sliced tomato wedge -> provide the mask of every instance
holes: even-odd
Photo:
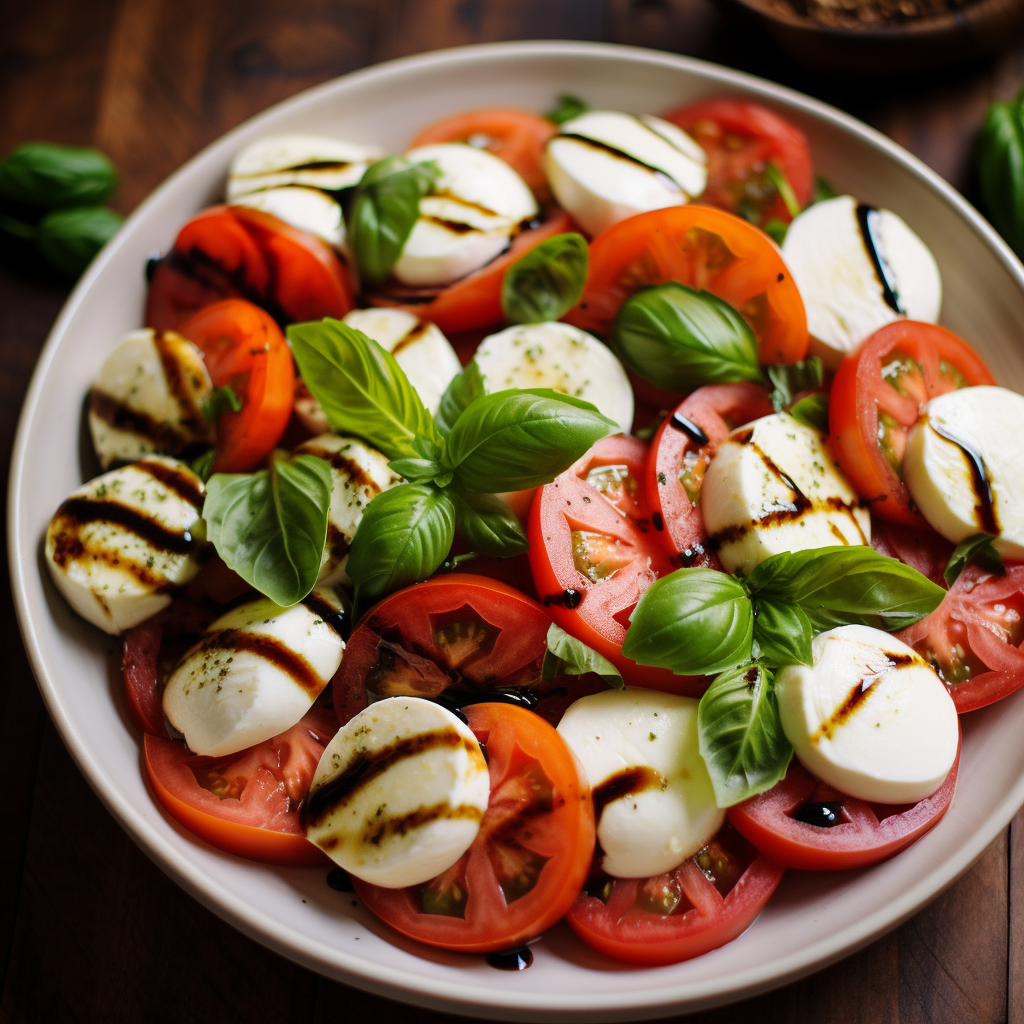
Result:
[[[595,879],[571,907],[566,921],[586,944],[620,961],[646,966],[671,964],[695,957],[732,941],[750,926],[779,884],[784,870],[759,853],[727,823],[704,849],[671,872],[648,879]]]
[[[935,826],[950,807],[955,790],[960,750],[958,745],[957,758],[941,787],[929,797],[912,805],[889,805],[862,801],[842,794],[818,780],[794,758],[784,779],[771,789],[729,809],[729,821],[763,854],[782,866],[810,870],[841,870],[862,867],[888,858],[910,845]],[[824,805],[839,822],[830,826],[811,824],[799,818],[813,816]]]
[[[647,286],[672,281],[707,290],[733,305],[746,319],[758,340],[761,363],[797,362],[806,355],[809,339],[803,301],[774,241],[752,224],[724,211],[697,204],[646,212],[622,221],[595,238],[590,245],[590,269],[582,301],[563,318],[588,331],[606,335],[623,301],[637,290]]]
[[[871,528],[871,547],[879,553],[902,562],[921,573],[939,586],[946,588],[944,573],[955,546],[931,529],[917,528],[873,518]]]
[[[299,813],[324,748],[338,728],[331,710],[314,707],[292,728],[278,736],[233,755],[217,758],[194,755],[181,743],[147,733],[144,744],[146,774],[157,799],[180,824],[215,847],[246,858],[276,864],[318,864],[326,862],[325,854],[306,840]]]
[[[570,750],[552,726],[531,711],[503,704],[483,703],[464,709],[469,725],[486,750],[492,792],[475,842],[455,866],[427,883],[402,889],[387,889],[352,878],[355,889],[367,907],[403,935],[431,945],[466,952],[486,952],[507,949],[538,935],[566,914],[586,878],[595,845],[594,811],[589,789]]]
[[[764,388],[748,382],[705,386],[697,390],[680,404],[662,424],[653,440],[646,467],[645,481],[652,508],[652,518],[658,539],[670,556],[683,566],[704,566],[721,569],[717,556],[706,548],[707,536],[699,506],[699,492],[704,473],[719,446],[733,429],[762,416],[771,415],[773,407]]]
[[[829,413],[832,447],[841,468],[861,497],[871,502],[871,514],[890,521],[928,530],[928,525],[913,504],[902,478],[902,465],[907,435],[926,401],[960,387],[996,383],[984,362],[965,341],[941,326],[911,321],[898,321],[881,328],[841,363],[831,387]]]

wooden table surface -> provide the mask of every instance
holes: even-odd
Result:
[[[987,103],[1013,94],[1024,75],[1024,43],[991,60],[890,82],[837,79],[811,74],[786,61],[752,32],[736,28],[701,0],[143,0],[3,0],[0,4],[0,153],[30,138],[100,146],[123,174],[116,204],[125,214],[195,151],[262,108],[307,87],[380,60],[456,44],[523,38],[593,39],[652,46],[715,60],[804,90],[868,121],[919,156],[971,198],[969,165],[971,138]],[[11,598],[5,589],[0,614],[9,642],[0,695],[5,751],[5,840],[0,845],[0,957],[4,967],[0,1021],[191,1021],[325,1022],[371,1016],[382,1022],[458,1020],[365,994],[319,977],[251,942],[186,896],[139,851],[100,804],[73,764],[42,705],[17,634]],[[694,1022],[893,1022],[1024,1022],[1024,812],[959,881],[916,917],[852,957],[798,983],[737,1005],[696,1015]],[[40,347],[67,293],[66,284],[29,280],[10,268],[0,268],[0,440],[6,473],[19,407]]]

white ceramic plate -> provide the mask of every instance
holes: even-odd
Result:
[[[205,846],[164,815],[145,789],[135,734],[126,719],[115,643],[78,619],[52,588],[41,563],[41,541],[49,517],[82,478],[76,413],[95,372],[123,333],[142,323],[145,260],[168,247],[187,217],[220,197],[229,161],[242,145],[266,133],[285,130],[325,133],[398,151],[420,127],[448,113],[495,104],[544,111],[561,92],[577,93],[596,106],[655,113],[698,97],[728,93],[765,101],[802,125],[810,137],[817,168],[840,190],[897,211],[918,231],[938,258],[946,288],[943,322],[978,347],[1003,383],[1024,391],[1024,349],[1017,341],[1024,318],[1024,268],[970,206],[923,164],[871,129],[820,103],[736,72],[666,53],[578,42],[530,42],[471,47],[404,59],[358,72],[300,95],[256,117],[209,147],[167,180],[135,213],[74,290],[44,349],[23,410],[9,484],[9,539],[13,586],[23,635],[47,706],[82,772],[125,829],[155,861],[197,899],[258,941],[315,970],[374,992],[431,1007],[512,1020],[644,1018],[736,1000],[788,981],[850,953],[908,917],[961,874],[1007,823],[1024,799],[1024,693],[966,717],[958,794],[954,806],[933,832],[889,863],[843,875],[789,872],[758,922],[734,943],[694,961],[658,969],[631,969],[590,952],[561,924],[535,944],[535,964],[522,974],[495,971],[481,959],[433,951],[401,939],[326,883],[323,869],[273,869],[239,860]]]

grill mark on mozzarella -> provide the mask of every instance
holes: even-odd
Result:
[[[191,435],[169,423],[155,420],[145,412],[136,409],[94,386],[89,393],[89,411],[115,429],[145,438],[161,450],[170,453],[179,452],[194,440]]]
[[[646,790],[656,788],[663,790],[667,788],[668,781],[660,772],[648,766],[634,766],[618,771],[594,788],[592,793],[596,819],[599,823],[605,808],[608,804],[625,797],[637,794]]]
[[[994,535],[1001,533],[997,517],[991,485],[983,458],[979,453],[929,418],[928,425],[938,436],[960,449],[966,460],[972,476],[972,486],[976,498],[975,509],[979,528],[984,532]]]
[[[230,176],[235,179],[256,179],[275,174],[284,174],[292,172],[317,171],[333,171],[337,172],[345,170],[352,166],[353,161],[331,160],[321,160],[295,164],[290,164],[270,169],[247,173],[234,173]]]
[[[339,559],[347,554],[350,549],[350,539],[335,525],[329,521],[327,531],[327,538],[326,543],[332,557]]]
[[[475,210],[489,217],[498,217],[506,219],[504,215],[477,202],[465,198],[454,193],[449,190],[431,191],[425,198],[444,198],[464,207]]]
[[[204,494],[189,476],[169,466],[147,459],[143,459],[133,464],[133,468],[143,470],[197,510],[201,509],[204,502]]]
[[[362,842],[377,846],[392,839],[404,837],[407,833],[437,820],[451,820],[464,819],[478,822],[482,820],[484,812],[478,807],[464,804],[453,807],[448,801],[443,801],[430,807],[424,807],[400,816],[373,819],[361,838]],[[331,849],[337,845],[337,837],[328,837],[326,841],[319,839],[317,844]]]
[[[218,652],[238,653],[243,652],[251,653],[269,662],[292,678],[295,683],[315,698],[325,686],[325,682],[303,657],[272,636],[266,634],[250,632],[235,628],[226,628],[207,634],[186,656],[186,660],[198,656],[207,660],[208,655]]]
[[[467,223],[448,219],[429,214],[421,214],[421,219],[427,221],[443,228],[454,234],[466,234],[475,232],[484,234],[487,233],[485,229],[479,228]]]
[[[889,272],[882,259],[877,246],[871,219],[871,214],[878,215],[878,210],[874,207],[864,204],[857,204],[855,211],[861,236],[867,253],[870,259],[882,290],[883,301],[896,313],[905,316],[906,312],[890,279]]]
[[[87,552],[80,538],[81,528],[91,523],[106,523],[118,526],[139,537],[155,550],[169,554],[188,555],[193,551],[194,541],[189,531],[177,532],[167,527],[143,512],[112,501],[73,497],[66,500],[58,509],[54,519],[61,520],[63,528],[60,532],[54,557],[56,564],[62,567],[68,560]],[[98,552],[88,551],[92,556],[106,558]]]
[[[375,494],[380,493],[381,487],[365,471],[358,463],[344,455],[342,451],[335,451],[307,444],[302,447],[302,453],[316,456],[328,462],[332,468],[344,473],[348,476],[350,481],[354,486],[369,488]]]
[[[166,336],[164,332],[154,332],[153,342],[160,360],[170,395],[174,398],[179,407],[181,426],[194,433],[205,434],[208,423],[202,411],[196,404],[195,393],[201,386],[201,381],[185,369],[175,351],[175,346]]]
[[[579,134],[566,132],[553,136],[553,140],[561,138],[574,140],[594,149],[605,152],[615,157],[644,169],[664,179],[674,188],[686,194],[681,185],[661,168],[646,162],[610,144]]]
[[[77,522],[73,521],[66,521],[59,524],[53,535],[53,562],[63,568],[70,562],[87,557],[94,562],[101,562],[130,574],[142,585],[156,592],[161,592],[172,587],[167,579],[151,572],[149,566],[141,564],[115,551],[105,547],[87,548],[82,541]],[[109,614],[109,605],[97,590],[92,591],[105,613]]]

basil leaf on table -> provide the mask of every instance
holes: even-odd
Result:
[[[440,173],[435,165],[424,163],[411,163],[402,156],[391,156],[370,165],[356,187],[346,212],[347,239],[363,282],[372,287],[382,284],[390,274],[419,216],[419,202],[435,184]]]
[[[290,325],[286,331],[303,381],[322,407],[333,431],[361,437],[392,459],[431,457],[441,442],[432,418],[395,358],[362,332],[339,321],[328,318],[322,321]]]
[[[207,483],[203,514],[209,538],[224,563],[253,587],[284,608],[302,600],[312,589],[319,574],[326,535],[332,481],[329,464],[314,455],[301,455],[289,460],[273,460],[270,468],[251,474],[214,474]]]
[[[593,673],[601,677],[608,686],[617,689],[624,689],[624,684],[621,674],[615,666],[603,656],[556,625],[552,622],[547,634],[547,648],[542,665],[542,679],[550,681],[564,675],[576,676]]]
[[[811,665],[813,661],[811,647],[813,632],[809,618],[799,605],[774,602],[761,597],[756,603],[753,631],[754,646],[758,649],[758,660],[767,666],[775,668],[795,664]]]
[[[524,553],[529,549],[529,542],[518,519],[507,505],[493,494],[477,494],[467,493],[456,498],[457,527],[468,547],[479,554],[504,558]]]
[[[631,616],[622,649],[624,655],[641,665],[665,667],[680,675],[701,675],[719,672],[750,660],[751,656],[754,619],[752,604],[741,582],[725,573],[703,568],[678,569],[656,581],[642,595]]]
[[[547,389],[513,389],[481,396],[468,406],[455,423],[448,438],[444,461],[453,472],[456,490],[489,494],[535,487],[549,482],[570,466],[601,438],[618,430],[618,426],[597,411],[593,404]]]
[[[824,375],[823,366],[819,357],[811,357],[805,360],[789,364],[774,364],[765,367],[765,373],[773,387],[770,398],[776,411],[781,411],[790,405],[793,401],[795,394],[801,391],[810,391],[822,386]]]
[[[471,360],[461,373],[454,377],[441,397],[438,410],[434,418],[437,429],[444,435],[448,434],[461,413],[477,398],[485,393],[482,374],[475,360]]]
[[[829,395],[822,392],[815,392],[798,401],[790,407],[789,412],[793,419],[802,424],[818,430],[825,434],[829,433]]]
[[[377,494],[366,506],[352,543],[346,570],[354,586],[354,597],[357,616],[363,613],[373,602],[399,588],[425,579],[434,573],[448,555],[454,537],[455,509],[452,499],[448,494],[428,484],[404,483]]]
[[[748,591],[755,600],[797,604],[806,614],[814,630],[818,632],[848,624],[861,624],[888,631],[898,630],[917,622],[940,604],[946,591],[909,566],[879,554],[868,546],[833,546],[770,556],[758,565],[746,581]]]
[[[992,103],[987,110],[977,137],[975,163],[981,192],[991,221],[1018,256],[1024,256],[1024,88],[1012,100]]]
[[[710,774],[717,804],[724,809],[769,789],[785,776],[792,753],[792,746],[783,732],[772,676],[764,667],[749,663],[737,666],[716,677],[701,699],[698,710],[698,735],[700,752]]]
[[[951,587],[964,569],[971,564],[976,564],[984,570],[997,576],[1002,576],[1007,573],[1001,557],[993,543],[993,537],[988,534],[980,533],[969,537],[958,544],[951,556],[944,573],[947,586]]]
[[[589,248],[582,235],[575,233],[565,233],[548,238],[530,250],[508,268],[503,278],[501,300],[504,317],[512,324],[538,323],[557,320],[578,303],[582,296],[587,277],[589,262]]]
[[[54,268],[75,278],[83,272],[97,254],[121,227],[124,219],[113,210],[100,206],[78,206],[50,211],[35,228],[34,239],[36,245]]]
[[[750,328],[737,310],[713,294],[673,282],[639,290],[625,301],[617,314],[612,327],[612,346],[627,368],[663,389],[683,393],[708,384],[746,381],[763,382],[764,377],[758,362],[757,342]]]
[[[590,109],[586,102],[575,96],[567,94],[558,95],[555,108],[544,115],[547,120],[555,124],[560,125],[579,116]]]
[[[73,147],[41,142],[24,144],[11,151],[0,163],[0,195],[16,202],[46,209],[74,206],[94,206],[104,203],[117,188],[118,178],[114,165],[104,154],[93,148]]]

